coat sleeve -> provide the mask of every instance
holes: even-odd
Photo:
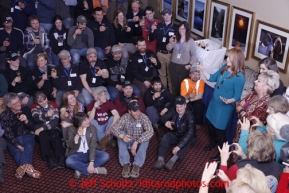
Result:
[[[187,116],[186,121],[187,132],[182,136],[181,141],[180,139],[177,145],[178,147],[182,149],[183,148],[189,143],[191,142],[195,142],[195,135],[196,127],[194,115],[190,112],[190,115],[188,112]]]

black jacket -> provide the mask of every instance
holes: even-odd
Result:
[[[114,25],[115,24],[112,24],[114,31],[116,40],[115,44],[122,43],[131,43],[136,44],[136,39],[132,37],[133,31],[131,30],[130,32],[126,32],[119,23],[116,28]]]
[[[58,55],[58,53],[62,50],[70,50],[70,48],[68,44],[67,43],[68,30],[63,24],[62,28],[63,29],[59,31],[55,26],[54,24],[53,26],[50,30],[48,34],[48,38],[49,38],[50,42],[49,44],[52,49],[52,50],[54,53],[54,54]]]
[[[189,143],[194,144],[196,139],[196,126],[194,114],[190,111],[186,110],[186,111],[182,117],[180,123],[179,127],[174,130],[173,130],[169,132],[173,132],[177,137],[181,139],[178,143],[177,146],[181,149],[187,145]],[[160,121],[163,125],[164,124],[168,121],[173,121],[175,124],[176,125],[179,116],[174,107],[173,107],[164,115],[160,118]]]
[[[164,108],[170,109],[173,107],[174,103],[174,97],[168,90],[163,88],[161,89],[161,93],[160,97],[153,100],[153,96],[155,93],[154,89],[153,88],[149,88],[146,92],[144,96],[144,99],[146,106],[154,106],[157,110],[157,112],[161,112]]]
[[[126,17],[128,22],[129,27],[131,27],[133,32],[133,36],[142,36],[142,28],[139,24],[139,21],[136,22],[132,20],[134,16],[134,15],[132,11],[133,10],[128,10]],[[141,20],[144,15],[145,17],[144,11],[140,9],[139,8],[139,11],[135,16],[138,16]]]
[[[105,80],[109,86],[113,86],[114,88],[118,83],[118,85],[122,85],[122,76],[126,77],[127,61],[122,58],[118,61],[117,61],[112,58],[110,58],[105,61],[107,68],[109,72],[109,78]]]

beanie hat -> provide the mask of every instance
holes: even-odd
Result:
[[[275,133],[275,138],[279,140],[285,141],[289,141],[289,117],[281,113],[275,113],[277,114],[272,114],[267,117],[267,124],[269,124],[270,128],[271,131]]]

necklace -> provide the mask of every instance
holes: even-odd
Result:
[[[228,79],[231,74],[230,72],[227,77],[226,75],[225,77],[225,73],[228,71],[226,71],[222,74],[221,75],[221,76],[217,83],[216,84],[218,89],[220,89],[221,85]]]

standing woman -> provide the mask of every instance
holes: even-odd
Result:
[[[189,77],[189,71],[196,58],[196,48],[194,40],[190,37],[190,31],[189,24],[186,22],[181,22],[179,25],[178,30],[176,33],[176,37],[172,36],[170,37],[169,42],[166,47],[169,51],[173,49],[173,52],[171,62],[169,66],[169,71],[171,79],[172,87],[172,94],[177,97],[180,93],[180,87],[181,83],[184,79]]]
[[[241,94],[245,83],[244,70],[244,62],[245,60],[243,51],[239,48],[232,48],[228,53],[227,64],[223,65],[218,71],[213,74],[209,74],[202,66],[198,65],[197,68],[202,71],[207,80],[211,82],[216,82],[214,91],[213,96],[209,104],[206,116],[208,120],[208,125],[210,136],[210,142],[204,149],[204,151],[210,151],[215,145],[215,140],[217,136],[219,146],[222,147],[224,142],[226,141],[225,136],[225,130],[231,118],[233,112],[235,108],[235,103],[240,100]],[[219,153],[211,159],[215,160],[220,160],[220,155]]]
[[[128,59],[128,53],[132,54],[136,52],[136,50],[137,50],[135,45],[137,40],[132,37],[133,33],[132,32],[132,28],[128,26],[127,20],[126,19],[123,13],[123,11],[119,10],[117,10],[113,24],[113,27],[116,39],[116,44],[117,44],[122,47],[122,57]]]
[[[55,101],[56,93],[57,90],[56,89],[53,85],[52,81],[51,72],[52,68],[46,64],[48,60],[45,53],[39,53],[38,55],[37,53],[36,60],[37,66],[38,68],[33,71],[32,75],[33,83],[35,91],[41,91],[47,96],[48,100],[51,100]]]
[[[53,18],[53,25],[50,31],[49,32],[48,37],[50,41],[50,45],[52,49],[52,56],[53,64],[55,65],[59,65],[60,63],[60,59],[59,61],[58,54],[59,54],[61,50],[70,50],[68,45],[67,42],[68,29],[63,25],[62,19],[59,15],[55,15]]]
[[[259,62],[259,70],[260,74],[264,74],[265,73],[269,70],[271,70],[277,73],[279,73],[278,71],[278,67],[276,62],[273,58],[269,57],[267,57],[263,59]],[[279,87],[273,91],[274,92],[270,94],[270,97],[272,97],[276,95],[283,95],[285,88],[283,83],[279,78]]]
[[[73,125],[72,122],[74,115],[79,112],[84,112],[84,108],[83,104],[82,104],[76,100],[76,98],[73,92],[65,92],[63,95],[63,105],[60,109],[60,116],[62,129],[63,135],[63,139],[66,140],[67,140],[67,134],[69,127]]]

